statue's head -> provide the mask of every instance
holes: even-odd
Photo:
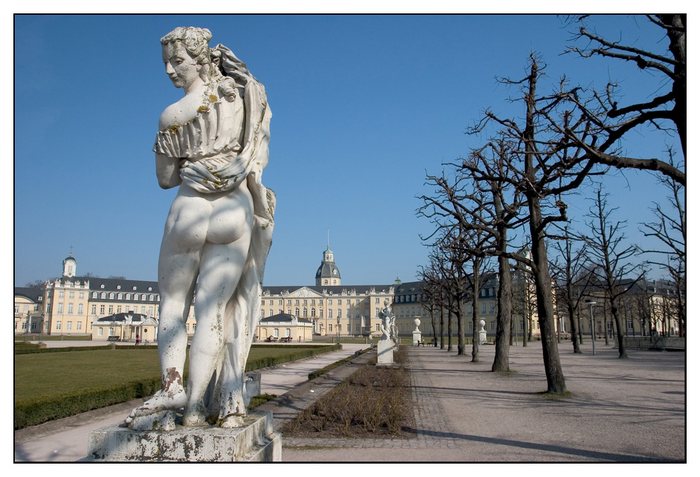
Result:
[[[187,27],[177,27],[160,39],[163,50],[163,58],[166,68],[166,72],[176,87],[187,89],[198,78],[206,82],[211,75],[211,56],[208,42],[212,37],[211,33],[207,28]]]

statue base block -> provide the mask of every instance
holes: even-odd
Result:
[[[281,435],[273,430],[271,413],[253,412],[244,418],[244,426],[237,428],[223,428],[211,426],[199,427],[185,427],[178,425],[171,431],[156,430],[138,431],[123,427],[112,426],[94,431],[90,434],[87,461],[112,462],[242,462],[266,462],[281,461]]]
[[[422,335],[420,331],[413,331],[412,336],[413,347],[414,346],[418,346],[422,339]]]
[[[377,366],[390,366],[394,365],[394,358],[393,354],[396,348],[394,341],[390,339],[380,339],[377,344]]]

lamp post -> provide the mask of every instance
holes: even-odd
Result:
[[[594,324],[593,307],[598,303],[594,301],[588,301],[590,312],[591,329],[592,349],[592,354],[595,355],[595,341]]]

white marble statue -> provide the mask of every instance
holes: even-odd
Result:
[[[262,172],[268,161],[269,128],[271,115],[264,88],[230,49],[222,45],[209,48],[211,33],[204,28],[178,27],[161,39],[165,71],[175,86],[184,90],[184,96],[162,112],[154,148],[158,182],[163,189],[180,186],[166,221],[159,259],[158,276],[161,297],[158,341],[163,388],[127,417],[127,422],[162,411],[184,408],[183,426],[200,426],[213,421],[223,427],[241,427],[245,414],[245,366],[259,316],[259,295],[274,224],[275,195],[261,183]],[[191,345],[188,383],[185,388],[182,379],[187,347],[186,319],[193,299],[197,326]],[[212,402],[204,402],[211,381],[214,391]]]
[[[378,312],[381,320],[381,327],[382,335],[381,340],[388,340],[390,339],[396,343],[398,343],[398,335],[395,322],[395,316],[392,311],[390,301],[387,299],[384,300],[384,307]]]

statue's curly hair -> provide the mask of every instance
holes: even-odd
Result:
[[[206,65],[211,63],[209,44],[208,43],[212,37],[211,31],[205,28],[191,27],[177,27],[160,39],[161,44],[164,45],[171,43],[181,42],[184,46],[186,50],[190,55],[198,64]]]

